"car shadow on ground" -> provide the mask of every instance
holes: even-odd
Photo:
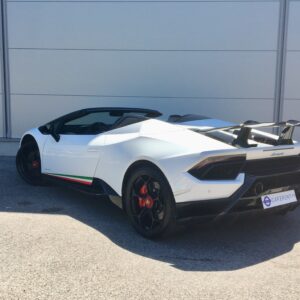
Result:
[[[108,238],[118,246],[139,255],[167,263],[181,270],[190,271],[224,271],[240,269],[260,263],[282,255],[292,250],[295,244],[300,241],[300,209],[290,213],[283,217],[275,215],[247,216],[238,219],[233,222],[223,221],[217,224],[196,225],[188,227],[177,232],[171,236],[152,241],[139,236],[131,227],[125,214],[108,200],[87,196],[72,190],[51,186],[39,187],[29,186],[20,179],[16,172],[14,164],[14,158],[0,157],[0,212],[11,212],[67,215],[95,229]]]

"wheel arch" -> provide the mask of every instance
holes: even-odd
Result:
[[[31,144],[37,147],[38,150],[41,157],[41,148],[37,140],[32,134],[28,133],[26,133],[21,139],[20,144],[20,148],[25,145],[27,144]]]
[[[35,143],[38,147],[38,144],[35,138],[30,134],[28,133],[24,135],[21,140],[20,145],[21,146],[23,146],[28,143]]]
[[[172,191],[174,197],[174,194],[168,179],[167,178],[163,171],[154,163],[148,160],[142,159],[144,160],[140,160],[136,161],[129,166],[126,171],[123,179],[122,186],[122,205],[123,209],[125,209],[124,202],[124,197],[126,185],[130,176],[138,167],[142,166],[146,166],[151,167],[155,169],[160,172],[165,179],[169,186],[171,191]]]
[[[32,185],[44,185],[41,170],[41,160],[39,163],[39,167],[38,165],[39,170],[38,174],[30,174],[31,171],[24,169],[24,165],[21,158],[22,157],[22,153],[24,150],[27,151],[32,151],[32,149],[35,153],[36,151],[40,152],[40,149],[37,141],[32,134],[28,134],[27,133],[21,138],[20,143],[19,149],[18,151],[15,159],[17,170],[23,180]]]

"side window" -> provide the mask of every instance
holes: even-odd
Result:
[[[91,135],[98,134],[110,130],[111,127],[120,116],[116,116],[112,115],[108,112],[102,112],[93,112],[67,121],[60,126],[58,133],[63,134],[76,134],[81,135],[79,134]]]

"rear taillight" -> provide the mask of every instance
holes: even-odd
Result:
[[[220,156],[212,157],[205,159],[192,168],[188,172],[195,177],[201,180],[232,180],[236,178],[241,171],[245,163],[246,159],[246,155],[236,155],[232,156]]]

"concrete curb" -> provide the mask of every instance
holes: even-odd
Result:
[[[11,141],[7,140],[8,141],[0,141],[0,156],[15,156],[18,150],[19,144],[19,142],[15,140]]]

